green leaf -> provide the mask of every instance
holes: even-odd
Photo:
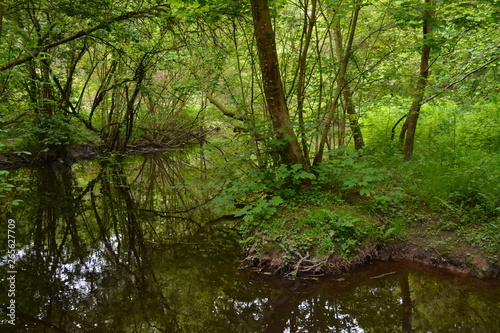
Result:
[[[270,205],[277,206],[285,202],[284,201],[280,196],[274,196],[268,201]]]

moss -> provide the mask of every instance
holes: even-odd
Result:
[[[472,275],[484,277],[491,277],[498,273],[498,233],[494,227],[478,226],[463,224],[451,219],[441,211],[435,211],[416,201],[408,201],[401,210],[381,212],[373,209],[372,202],[364,198],[363,203],[355,205],[337,200],[332,203],[321,200],[317,201],[301,199],[297,202],[290,202],[279,209],[276,214],[254,220],[251,224],[244,224],[241,229],[243,238],[242,242],[248,255],[245,265],[261,270],[291,275],[309,275],[328,274],[351,268],[371,260],[383,260],[396,259],[416,261]]]

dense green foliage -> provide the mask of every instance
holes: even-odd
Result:
[[[368,237],[373,242],[404,236],[404,227],[429,214],[433,216],[430,228],[453,231],[492,253],[498,253],[500,214],[500,148],[499,33],[500,1],[450,1],[418,0],[342,1],[322,0],[280,1],[148,1],[98,1],[28,0],[0,2],[0,136],[3,154],[31,154],[32,158],[65,159],[70,148],[77,143],[94,145],[101,156],[112,160],[134,147],[171,148],[199,142],[218,179],[213,185],[221,193],[213,202],[217,211],[244,217],[248,239],[274,225],[294,207],[316,206],[307,213],[298,213],[289,236],[303,234],[295,249],[317,238],[320,252],[331,246],[346,256]],[[335,211],[347,205],[372,218],[343,217]],[[260,31],[258,7],[261,15],[269,12],[273,31]],[[0,196],[13,187],[2,173]],[[274,108],[271,87],[277,87],[282,98]],[[263,54],[276,54],[279,64],[267,64]],[[333,233],[337,236],[324,241],[320,235]],[[274,43],[258,43],[265,36]],[[319,198],[332,198],[332,202],[322,202]]]
[[[415,331],[456,330],[458,323],[463,330],[481,332],[500,325],[498,288],[493,281],[475,281],[437,270],[407,271],[403,264],[374,265],[368,269],[320,281],[309,279],[285,279],[257,276],[237,268],[242,254],[232,223],[228,221],[200,230],[198,223],[216,218],[202,205],[213,193],[200,194],[199,189],[182,187],[188,180],[201,182],[206,172],[195,164],[186,166],[186,160],[195,161],[201,156],[192,152],[175,151],[164,154],[128,157],[121,163],[108,159],[87,161],[69,166],[53,163],[36,168],[24,168],[11,171],[10,178],[27,178],[26,185],[32,190],[18,194],[25,202],[12,208],[9,217],[16,221],[16,242],[20,250],[16,263],[16,308],[23,310],[14,327],[3,316],[0,320],[0,332],[45,332],[50,324],[51,331],[82,332],[149,332],[160,331],[181,333],[274,332],[294,331],[299,325],[311,332],[329,332],[333,326],[338,330],[401,331],[401,320],[395,320],[395,315],[403,312],[402,296],[413,303],[412,311],[405,314]],[[373,223],[366,224],[353,209],[326,213],[319,208],[303,212],[309,217],[293,225],[295,229],[307,227],[309,240],[301,248],[320,242],[327,252],[337,246],[315,232],[326,228],[334,238],[355,242],[373,232]],[[297,234],[281,233],[281,245],[291,257]],[[8,292],[1,292],[0,307],[9,303]],[[8,232],[1,232],[0,243],[7,244]],[[289,217],[297,214],[298,207],[290,205]],[[271,231],[280,231],[278,224],[266,226]],[[351,224],[362,227],[367,233],[358,233]],[[360,243],[343,247],[352,252]],[[11,273],[2,275],[3,286]],[[8,248],[4,246],[0,253],[6,257]],[[324,202],[333,200],[324,196]]]

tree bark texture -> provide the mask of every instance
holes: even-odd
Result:
[[[413,154],[416,130],[421,107],[424,97],[425,90],[428,83],[429,71],[429,62],[431,50],[431,44],[430,40],[432,33],[431,21],[434,14],[434,12],[430,7],[433,0],[424,0],[427,7],[424,13],[423,24],[423,42],[421,54],[420,69],[419,78],[417,82],[413,101],[400,134],[400,140],[403,144],[403,154],[405,159],[408,160],[412,158]]]
[[[268,0],[251,0],[252,13],[254,29],[254,34],[256,39],[265,96],[273,127],[276,138],[283,142],[283,146],[278,149],[279,154],[283,163],[288,164],[301,163],[306,169],[307,166],[299,143],[291,123],[280,73],[274,32],[272,26]]]

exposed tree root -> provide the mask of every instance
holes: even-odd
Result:
[[[334,253],[327,258],[320,258],[312,256],[309,252],[296,253],[294,258],[285,257],[285,253],[278,251],[261,255],[257,252],[255,247],[251,247],[241,266],[243,268],[249,268],[264,274],[279,274],[293,277],[298,276],[302,277],[332,275],[342,273],[374,261],[406,261],[415,262],[451,271],[460,274],[484,278],[500,278],[500,267],[495,263],[489,263],[485,258],[478,254],[472,255],[440,254],[433,250],[422,248],[414,244],[407,243],[405,244],[394,244],[383,246],[366,245],[364,249],[358,251],[355,255],[348,259],[343,258],[339,255]]]

